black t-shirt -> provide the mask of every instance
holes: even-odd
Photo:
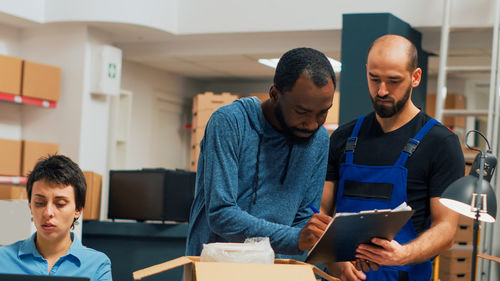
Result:
[[[425,230],[430,216],[430,197],[440,197],[443,191],[455,180],[463,176],[465,172],[465,164],[458,137],[442,124],[438,123],[432,128],[422,140],[405,165],[408,170],[407,189],[408,204],[416,211],[412,218],[417,234]],[[373,112],[366,116],[359,133],[356,147],[354,153],[354,164],[377,166],[394,165],[397,159],[410,138],[415,137],[418,132],[431,117],[421,111],[409,122],[395,131],[384,133]],[[345,161],[345,146],[347,138],[351,136],[356,120],[339,127],[331,136],[326,181],[338,181],[341,163]]]

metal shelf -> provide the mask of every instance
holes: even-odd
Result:
[[[23,177],[7,176],[0,176],[0,184],[4,184],[19,185],[25,185],[27,182],[27,177]]]
[[[442,115],[451,116],[486,116],[488,115],[488,111],[487,109],[483,110],[479,109],[478,110],[464,109],[445,109],[442,111]]]
[[[11,94],[3,93],[0,92],[0,101],[4,101],[16,103],[21,104],[26,104],[38,106],[48,108],[55,108],[57,104],[53,101],[44,100],[40,99],[21,96]]]

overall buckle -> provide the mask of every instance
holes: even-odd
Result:
[[[408,142],[404,148],[403,151],[409,154],[410,157],[416,149],[419,144],[420,141],[417,140],[413,138],[410,138]]]
[[[346,144],[345,149],[345,151],[354,151],[355,148],[357,143],[357,137],[349,137]]]

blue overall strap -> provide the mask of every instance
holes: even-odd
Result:
[[[409,157],[411,156],[418,146],[420,142],[433,126],[439,122],[435,119],[430,119],[420,130],[414,138],[410,138],[408,142],[401,153],[395,165],[400,166],[404,166]]]
[[[359,133],[361,126],[366,115],[364,115],[357,119],[356,123],[351,134],[346,143],[345,150],[346,158],[345,163],[352,164],[353,162],[353,153],[355,149],[357,142],[357,137]]]

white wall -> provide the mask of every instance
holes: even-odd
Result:
[[[86,35],[84,69],[84,74],[81,104],[82,108],[81,127],[79,145],[79,164],[82,169],[96,172],[103,175],[107,174],[107,156],[109,113],[109,96],[91,94],[92,86],[96,84],[96,74],[99,74],[101,69],[100,60],[100,53],[103,46],[111,44],[108,34],[95,29],[89,28]]]
[[[163,147],[163,150],[185,150],[186,154],[184,159],[167,159],[163,162],[162,167],[188,169],[188,164],[186,160],[189,156],[189,139],[187,139],[183,147],[172,147],[168,138],[160,139],[155,137],[155,133],[154,122],[163,120],[154,120],[155,116],[153,110],[156,104],[159,100],[166,101],[172,106],[176,106],[183,109],[183,113],[179,114],[186,116],[191,114],[191,109],[192,97],[199,92],[199,87],[198,82],[175,75],[164,71],[128,61],[124,61],[122,71],[122,88],[133,93],[132,115],[126,169],[137,169],[154,166],[158,167],[160,163],[151,163],[152,154],[161,153],[165,151],[152,151],[155,147],[159,148]],[[181,130],[180,134],[184,134]]]
[[[342,23],[342,13],[370,13],[387,12],[405,20],[414,27],[440,26],[442,22],[443,1],[427,0],[418,1],[402,0],[358,1],[328,0],[315,0],[307,2],[296,0],[285,1],[271,0],[238,1],[226,0],[214,0],[210,1],[196,0],[184,0],[179,2],[179,17],[178,34],[245,32],[303,30],[341,29]],[[493,13],[494,1],[484,0],[454,0],[452,6],[451,23],[452,27],[468,27],[491,26],[493,22]]]
[[[0,11],[9,16],[41,23],[54,22],[117,22],[149,27],[176,34],[255,32],[341,29],[343,13],[366,13],[387,12],[404,19],[413,27],[425,27],[440,26],[442,21],[443,1],[428,0],[416,1],[405,0],[357,1],[329,0],[313,0],[306,3],[299,0],[280,1],[276,0],[265,0],[243,1],[221,0],[204,1],[200,0],[157,0],[141,1],[127,0],[110,0],[106,1],[92,0],[69,1],[65,0],[20,0],[16,1],[0,0]],[[452,4],[451,27],[477,27],[492,26],[494,1],[484,0],[453,0]]]
[[[95,0],[74,1],[60,0],[52,0],[46,1],[45,20],[49,22],[83,21],[84,22],[118,22],[144,26],[160,29],[169,32],[175,31],[177,22],[177,0],[150,0],[146,1],[124,0],[109,0],[105,1]]]
[[[8,0],[0,0],[0,12],[20,18],[36,22],[41,22],[44,20],[45,0],[18,0],[14,1]]]
[[[19,48],[21,37],[21,30],[17,28],[10,26],[0,24],[0,35],[1,33],[0,42],[0,54],[19,57]]]

